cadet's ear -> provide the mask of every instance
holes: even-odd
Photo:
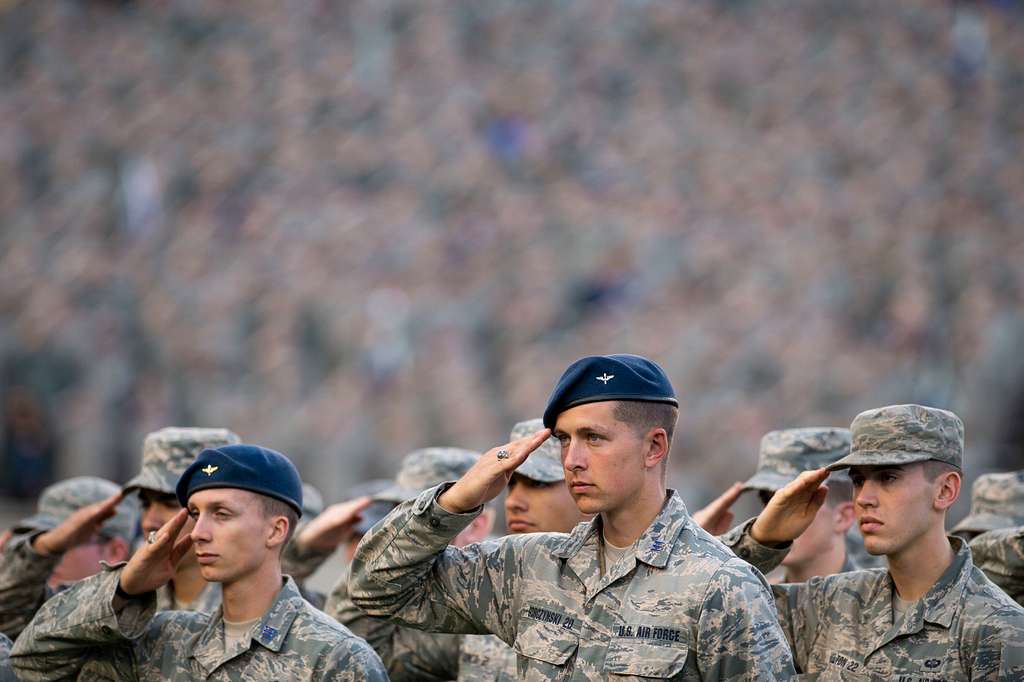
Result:
[[[661,427],[651,428],[645,439],[646,448],[644,466],[649,469],[660,465],[667,460],[669,449],[669,442],[667,433],[665,429]]]
[[[281,515],[270,517],[270,528],[267,535],[266,546],[272,549],[282,545],[288,537],[290,523],[288,517]]]
[[[939,511],[946,511],[956,502],[959,497],[962,483],[962,477],[960,473],[956,471],[947,471],[936,477],[935,484],[934,507]]]
[[[109,563],[118,563],[126,560],[130,558],[131,550],[127,541],[119,537],[108,539],[102,548],[103,560]]]
[[[483,541],[489,536],[494,524],[495,518],[495,510],[489,506],[485,506],[484,510],[475,518],[471,524],[460,532],[453,541],[452,545],[460,547]]]
[[[834,507],[834,531],[839,534],[845,534],[852,526],[855,520],[855,514],[853,502],[842,502]]]

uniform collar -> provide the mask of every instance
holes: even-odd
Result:
[[[676,539],[691,519],[682,500],[676,491],[668,489],[662,509],[636,543],[636,559],[654,567],[662,568],[666,566]],[[601,522],[599,514],[589,522],[578,524],[571,533],[561,538],[552,549],[554,556],[564,559],[568,559],[576,555],[592,536],[596,539],[601,531]]]
[[[881,573],[868,602],[876,607],[863,610],[864,621],[873,624],[878,639],[872,648],[872,652],[884,646],[898,637],[921,632],[926,622],[948,629],[951,625],[954,616],[961,607],[963,599],[973,568],[969,547],[961,539],[949,536],[949,540],[955,552],[954,559],[930,590],[905,615],[900,622],[893,623],[892,601],[895,594],[895,586],[889,572]]]
[[[286,576],[282,587],[270,608],[253,628],[252,639],[271,651],[280,652],[293,622],[303,607],[304,602],[296,584],[290,576]],[[192,655],[205,670],[209,674],[247,649],[230,652],[225,651],[223,636],[223,607],[221,606],[211,617],[207,626],[201,634]],[[254,645],[250,642],[249,650]]]

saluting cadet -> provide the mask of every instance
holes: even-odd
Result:
[[[125,495],[137,493],[142,507],[141,525],[144,539],[150,537],[179,512],[181,507],[175,493],[176,483],[186,469],[203,449],[240,443],[239,437],[230,430],[221,428],[169,427],[148,434],[144,440],[140,472],[124,485]],[[180,561],[172,579],[158,589],[157,608],[161,610],[191,610],[212,614],[220,604],[221,585],[204,580],[195,557],[190,551]]]
[[[47,487],[40,496],[36,514],[17,523],[13,528],[12,537],[0,551],[0,632],[14,638],[18,636],[41,605],[57,591],[100,570],[100,560],[115,564],[128,558],[138,519],[138,505],[135,499],[123,500],[119,485],[105,479],[84,476],[67,479]]]
[[[286,456],[262,447],[239,444],[204,450],[182,475],[175,489],[181,510],[141,547],[127,564],[84,580],[46,603],[15,644],[11,661],[22,680],[51,680],[77,677],[158,680],[387,680],[381,661],[367,643],[302,599],[293,580],[281,574],[280,554],[302,512],[302,489],[298,473]],[[174,576],[177,562],[194,547],[203,578],[223,584],[223,604],[213,615],[182,611],[157,611],[156,590]]]
[[[579,511],[565,483],[564,470],[561,463],[560,445],[557,439],[549,437],[515,470],[510,479],[505,500],[506,524],[509,534],[544,532],[569,532],[578,524],[590,518]],[[516,652],[495,635],[462,636],[458,670],[458,682],[515,682],[517,678]],[[517,423],[512,429],[510,440],[514,441],[528,436],[544,428],[540,418]]]
[[[896,405],[861,412],[853,421],[851,454],[827,467],[831,470],[849,469],[854,488],[855,511],[867,552],[887,558],[887,567],[811,579],[807,583],[773,586],[781,620],[791,643],[798,671],[823,680],[1024,680],[1024,610],[990,581],[974,563],[965,541],[945,534],[945,514],[959,497],[963,468],[963,423],[949,411],[916,405]],[[766,544],[765,530],[777,540],[784,536],[759,519],[749,529],[752,540]],[[802,515],[808,524],[816,511],[813,504]]]
[[[325,611],[371,644],[384,662],[391,679],[395,681],[447,682],[458,677],[461,637],[451,634],[424,631],[407,627],[368,614],[354,605],[348,595],[347,573],[340,577],[328,598]],[[374,495],[373,501],[394,505],[417,496],[424,490],[463,475],[479,460],[479,453],[459,448],[447,447],[432,447],[413,451],[405,456],[392,485]],[[453,539],[453,545],[460,546],[485,539],[493,527],[494,513],[489,510],[478,517]]]
[[[349,584],[353,603],[373,615],[388,616],[403,624],[449,632],[494,633],[515,649],[520,680],[601,680],[619,676],[698,680],[786,680],[795,672],[764,578],[693,522],[677,493],[665,489],[666,464],[679,404],[666,374],[654,362],[634,355],[582,357],[568,368],[555,387],[544,414],[545,430],[490,450],[459,481],[442,484],[401,505],[365,537],[356,552]],[[552,433],[560,442],[566,482],[579,510],[597,516],[571,533],[533,533],[496,539],[459,549],[448,545],[508,483],[514,472]]]

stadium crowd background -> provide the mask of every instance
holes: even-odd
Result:
[[[912,401],[954,409],[966,419],[969,474],[1024,467],[1024,227],[1024,37],[1017,3],[855,0],[676,1],[480,0],[428,3],[410,0],[166,1],[0,1],[0,390],[3,400],[0,493],[28,502],[54,478],[86,473],[124,480],[137,470],[143,434],[166,425],[220,425],[290,455],[331,502],[363,478],[390,475],[403,453],[428,444],[486,448],[503,441],[515,420],[538,416],[560,370],[584,353],[635,352],[655,358],[668,370],[682,401],[670,481],[694,507],[753,470],[759,437],[771,428],[847,424],[862,408]]]

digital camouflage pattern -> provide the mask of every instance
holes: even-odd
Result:
[[[515,470],[515,474],[537,481],[545,483],[564,481],[564,471],[561,460],[561,446],[557,438],[552,436],[531,453],[527,459]],[[538,418],[517,423],[513,428],[510,435],[510,441],[514,441],[531,435],[544,428],[542,420]]]
[[[450,514],[435,501],[448,485],[441,485],[400,506],[362,540],[353,563],[349,585],[353,603],[373,616],[388,617],[410,626],[454,633],[493,634],[516,649],[519,680],[602,680],[618,675],[685,680],[785,680],[793,674],[792,661],[763,577],[693,522],[677,494],[670,491],[660,514],[628,553],[603,574],[599,568],[600,517],[578,526],[571,534],[539,533],[508,536],[459,549],[447,545],[480,513]]]
[[[516,682],[518,678],[516,651],[495,635],[463,635],[459,655],[458,682]]]
[[[969,542],[975,564],[983,571],[989,579],[1020,604],[1024,604],[1024,526],[991,531],[980,535]]]
[[[962,420],[952,412],[936,408],[908,404],[882,407],[865,411],[857,415],[851,425],[851,454],[827,467],[831,471],[857,466],[898,465],[936,459],[963,470],[964,426]]]
[[[225,428],[167,427],[148,434],[144,440],[141,469],[139,474],[125,484],[124,489],[126,493],[142,489],[151,490],[167,494],[175,494],[175,487],[181,475],[203,449],[241,443],[241,439],[233,432]]]
[[[355,606],[347,595],[347,572],[340,579],[328,598],[324,611],[344,625],[357,635],[365,639],[381,658],[385,665],[390,679],[394,682],[448,682],[456,679],[459,673],[459,658],[462,636],[442,633],[427,632],[398,625],[383,619],[370,616]]]
[[[983,533],[988,531],[1024,525],[1024,471],[1006,473],[992,473],[979,476],[972,486],[971,505],[970,514],[952,529],[951,533]]]
[[[54,594],[54,590],[48,586],[47,582],[61,560],[61,555],[43,555],[34,549],[30,542],[43,531],[13,535],[0,552],[0,632],[16,640],[38,609]]]
[[[81,476],[63,480],[49,486],[42,491],[38,501],[36,514],[17,523],[12,529],[16,532],[25,532],[33,530],[52,530],[74,512],[82,508],[107,499],[121,490],[116,483],[101,478],[89,476]],[[129,544],[134,539],[140,509],[136,498],[126,498],[117,507],[114,515],[104,523],[100,532],[105,536],[124,538]]]
[[[758,465],[755,474],[744,483],[744,490],[759,490],[774,492],[786,486],[804,472],[825,467],[846,456],[850,450],[850,431],[844,428],[812,427],[772,431],[763,436],[760,444]]]
[[[12,641],[0,632],[0,682],[18,682],[10,663],[9,657]]]
[[[950,538],[957,555],[951,565],[924,597],[913,605],[903,617],[894,622],[893,600],[894,584],[886,569],[870,569],[818,578],[799,584],[773,586],[780,619],[792,648],[798,671],[822,680],[982,680],[991,682],[1024,679],[1024,609],[1004,594],[972,562],[970,550],[960,538]]]
[[[287,579],[270,609],[253,628],[253,636],[247,645],[237,644],[226,649],[221,611],[212,616],[184,611],[157,612],[153,594],[134,599],[115,613],[112,604],[120,570],[110,570],[84,580],[53,598],[41,609],[14,646],[11,659],[18,676],[26,682],[80,678],[155,681],[178,680],[211,680],[240,682],[244,680],[325,680],[347,682],[388,680],[380,660],[365,642],[303,601],[292,579]]]
[[[459,448],[449,447],[429,447],[410,452],[403,459],[393,485],[373,496],[373,500],[392,502],[396,504],[415,497],[423,491],[444,481],[456,481],[479,459],[480,453]]]

